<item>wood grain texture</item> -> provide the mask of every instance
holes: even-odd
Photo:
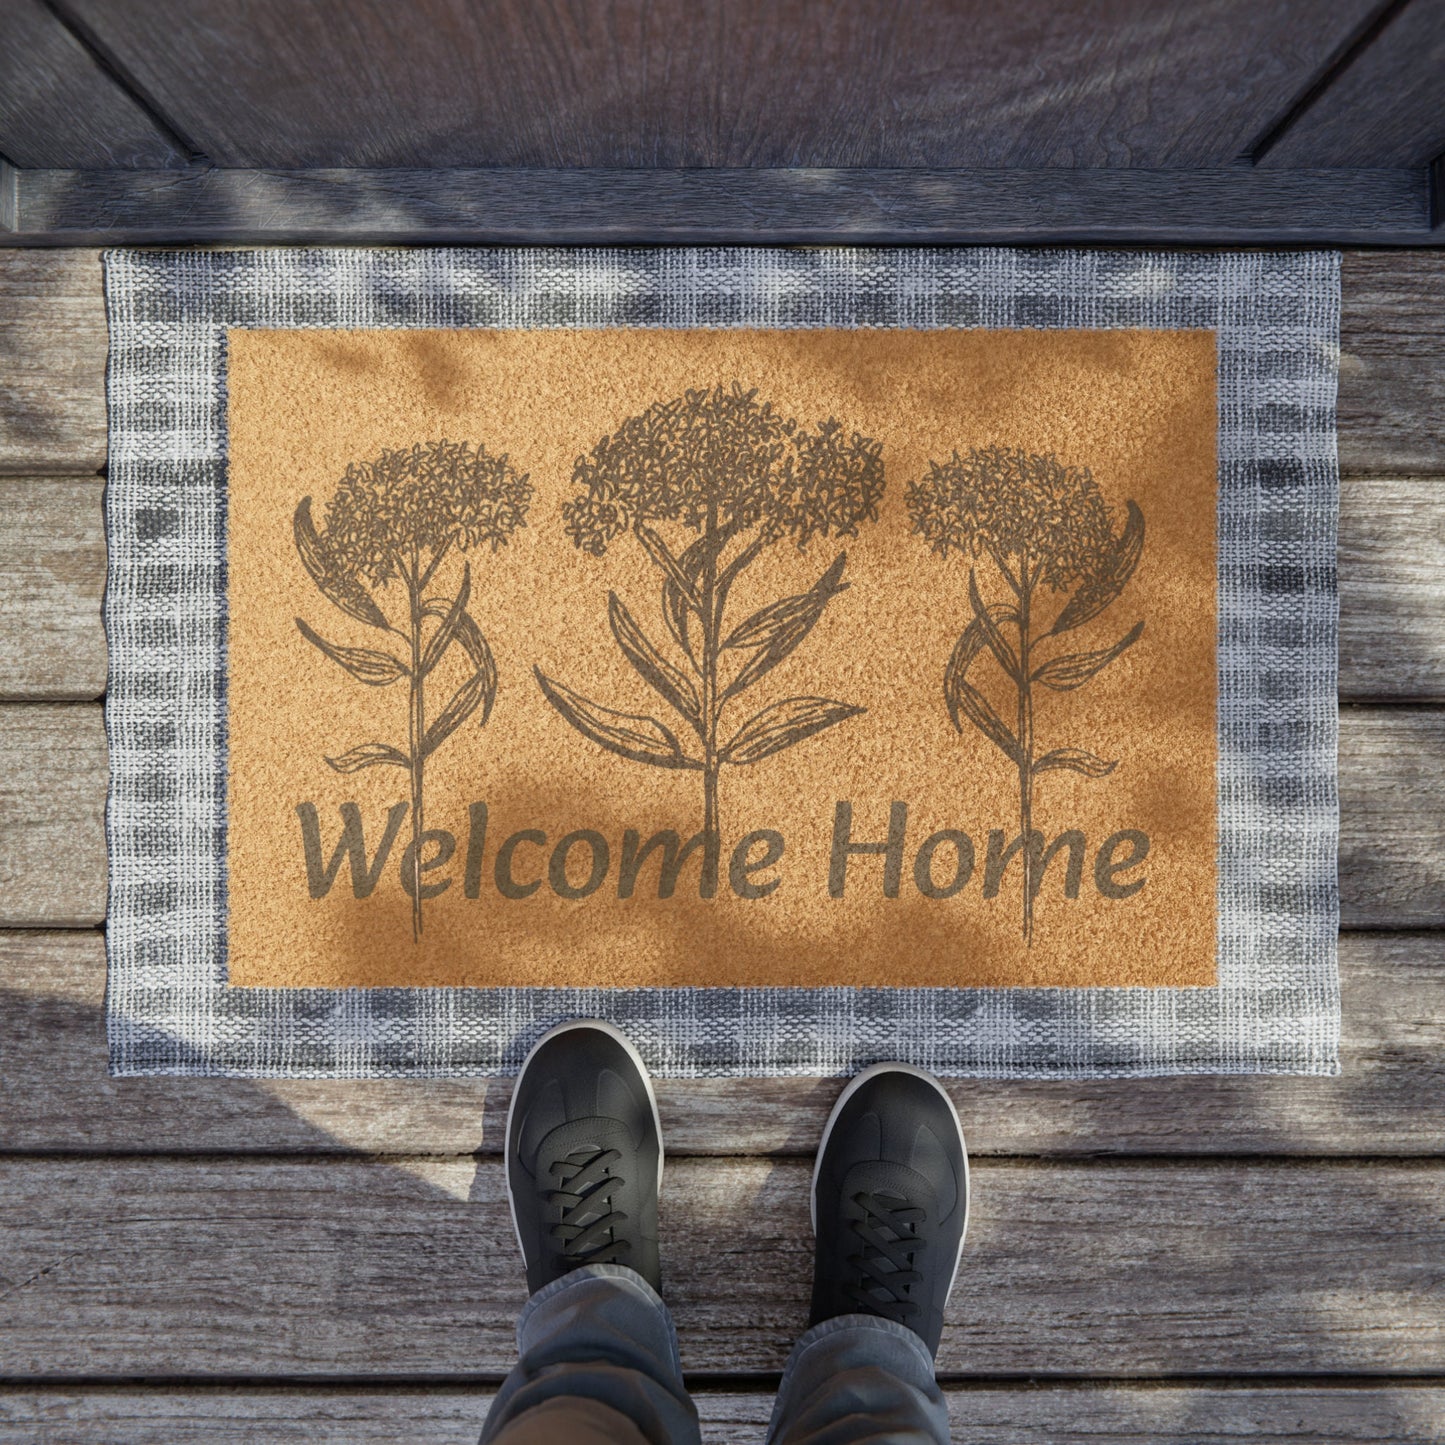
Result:
[[[81,250],[31,251],[0,249],[0,473],[97,472],[104,464],[106,443],[103,381],[107,342],[98,252]],[[1445,471],[1445,252],[1347,252],[1343,259],[1339,447],[1342,466],[1348,471],[1377,474]]]
[[[108,770],[105,731],[100,707],[35,704],[0,707],[0,926],[40,924],[91,927],[104,917],[107,871],[104,829],[104,801]]]
[[[1341,350],[1338,419],[1340,464],[1350,472],[1445,472],[1445,249],[1394,255],[1371,252],[1347,252],[1343,259],[1341,281]]]
[[[102,504],[103,482],[98,478],[0,479],[0,699],[53,700],[100,697],[106,686],[106,651],[100,608],[105,579],[106,555]]]
[[[1289,0],[1225,0],[1163,6],[1145,0],[1106,0],[1085,10],[1033,0],[1008,6],[959,6],[943,0],[822,6],[811,0],[625,0],[601,8],[555,0],[512,0],[479,8],[462,0],[413,0],[403,20],[386,0],[326,0],[299,7],[283,1],[148,0],[119,9],[105,0],[65,0],[213,162],[223,167],[448,166],[816,167],[821,166],[1205,166],[1230,164],[1373,9],[1371,0],[1314,0],[1307,25]]]
[[[1409,479],[1349,477],[1341,485],[1338,554],[1340,614],[1339,666],[1341,695],[1353,698],[1384,697],[1437,701],[1445,699],[1445,484],[1434,478]]]
[[[1312,100],[1257,161],[1270,168],[1301,165],[1362,166],[1424,166],[1445,150],[1445,9],[1443,0],[1409,0]]]
[[[0,474],[45,471],[96,473],[104,464],[106,423],[104,381],[107,339],[99,252],[70,250],[51,253],[0,251]]]
[[[1295,1385],[1202,1383],[1185,1386],[1087,1383],[952,1386],[945,1388],[953,1445],[1223,1445],[1357,1445],[1388,1440],[1399,1445],[1437,1445],[1445,1415],[1445,1390],[1432,1384],[1341,1382]],[[54,1440],[69,1445],[207,1445],[236,1440],[265,1445],[475,1445],[493,1395],[487,1386],[426,1388],[124,1387],[0,1389],[0,1445],[27,1445]],[[774,1398],[772,1392],[705,1389],[694,1392],[705,1445],[763,1445]]]
[[[0,153],[16,166],[97,169],[111,167],[162,168],[187,162],[170,137],[97,61],[72,32],[40,0],[6,0],[0,8]]]
[[[1379,712],[1351,706],[1341,712],[1339,751],[1341,924],[1345,927],[1439,927],[1445,924],[1445,711],[1407,708]]]
[[[0,1375],[36,1380],[141,1376],[473,1380],[494,1378],[513,1361],[513,1318],[525,1295],[499,1161],[150,1160],[0,1160],[0,1278]],[[1008,1163],[981,1161],[975,1172],[969,1247],[938,1360],[944,1376],[1200,1376],[1241,1373],[1433,1373],[1445,1348],[1445,1163]],[[812,1261],[806,1160],[676,1160],[662,1196],[663,1277],[690,1372],[776,1373],[806,1319]]]
[[[0,1152],[138,1154],[344,1152],[444,1156],[500,1153],[511,1085],[502,1080],[264,1080],[108,1077],[103,1009],[105,966],[100,933],[0,931],[0,1075],[7,1103],[0,1115]],[[1336,1156],[1445,1154],[1445,935],[1356,933],[1341,937],[1342,1074],[1335,1078],[1214,1077],[1042,1082],[948,1081],[975,1156],[1134,1154]],[[657,1080],[668,1157],[754,1154],[812,1156],[840,1084],[834,1079]]]
[[[692,244],[1111,243],[1423,245],[1432,238],[1426,169],[1269,171],[1230,166],[1191,170],[1097,169],[587,169],[299,170],[15,171],[17,216],[10,246],[220,243]]]
[[[1352,698],[1445,699],[1445,484],[1430,478],[1347,478],[1342,485],[1339,548],[1341,694]],[[101,479],[0,478],[0,700],[92,700],[103,695],[106,682],[106,646],[100,611],[106,564]]]
[[[91,704],[9,704],[0,706],[0,927],[96,926],[103,922],[106,878],[103,824],[107,758],[100,706]],[[1340,772],[1341,815],[1340,872],[1342,923],[1350,928],[1425,928],[1445,926],[1445,710],[1349,707],[1341,715]]]

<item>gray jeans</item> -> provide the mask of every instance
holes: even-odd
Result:
[[[700,1445],[699,1416],[684,1387],[675,1328],[663,1301],[639,1274],[622,1265],[585,1266],[547,1285],[528,1301],[518,1323],[519,1360],[491,1407],[481,1439],[485,1445]],[[850,1314],[811,1327],[798,1341],[786,1363],[767,1439],[774,1445],[948,1445],[948,1413],[925,1345],[910,1330],[887,1319]]]

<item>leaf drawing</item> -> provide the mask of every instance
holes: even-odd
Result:
[[[822,697],[795,697],[764,707],[728,734],[724,711],[800,647],[840,592],[847,556],[841,551],[811,588],[731,621],[727,608],[732,588],[766,549],[787,540],[804,549],[813,537],[855,537],[862,523],[876,521],[884,484],[881,444],[828,419],[811,431],[735,381],[656,403],[626,420],[574,464],[575,497],[562,506],[567,533],[580,550],[602,557],[613,542],[630,533],[657,571],[666,647],[652,640],[622,598],[609,593],[609,621],[614,640],[627,662],[678,718],[676,731],[655,717],[617,713],[538,672],[543,692],[562,717],[591,741],[636,763],[702,772],[702,828],[707,841],[704,890],[715,889],[719,832],[719,776],[722,765],[749,766],[854,717],[864,709]]]
[[[757,762],[864,711],[861,707],[819,697],[793,697],[768,706],[747,720],[721,751],[723,760],[736,765],[747,765]]]
[[[1031,844],[1034,786],[1040,774],[1068,770],[1092,779],[1108,777],[1118,765],[1080,747],[1066,746],[1037,753],[1036,685],[1058,693],[1080,689],[1134,645],[1145,630],[1142,620],[1111,646],[1068,653],[1044,652],[1044,645],[1098,617],[1120,596],[1141,558],[1145,531],[1143,514],[1132,500],[1126,503],[1124,524],[1116,534],[1113,514],[1089,471],[1017,448],[993,447],[930,462],[929,474],[908,486],[905,500],[916,532],[941,557],[956,553],[970,561],[967,590],[970,617],[954,647],[944,674],[944,699],[955,728],[962,733],[966,720],[1002,751],[1017,771],[1023,880],[1022,933],[1031,945],[1038,859]],[[991,656],[1012,697],[1013,722],[1006,722],[969,675],[983,656]],[[980,585],[980,568],[987,566],[1002,600],[988,601]],[[1064,600],[1051,618],[1052,597]]]
[[[487,723],[498,686],[493,652],[470,612],[472,563],[463,560],[454,592],[428,591],[449,558],[487,546],[493,554],[525,523],[533,487],[505,455],[494,456],[483,446],[442,440],[380,453],[374,460],[350,464],[325,509],[324,526],[314,525],[311,497],[302,498],[292,520],[297,555],[320,593],[342,613],[396,640],[401,655],[377,647],[343,645],[324,638],[300,617],[295,622],[304,640],[364,686],[383,687],[406,680],[408,699],[406,745],[372,741],[325,760],[338,773],[352,773],[378,765],[405,769],[410,779],[412,924],[414,940],[422,935],[425,764],[467,719],[480,712],[479,726]],[[429,716],[429,686],[447,655],[464,657],[464,678],[435,716]],[[382,605],[395,597],[390,613]]]
[[[628,714],[604,707],[574,692],[535,669],[536,676],[546,698],[571,725],[585,736],[612,752],[634,761],[672,769],[702,769],[702,762],[685,754],[675,734],[662,723],[648,716]]]
[[[388,744],[373,742],[358,746],[337,757],[327,757],[326,762],[336,771],[342,773],[353,773],[369,767],[380,765],[393,765],[409,769],[411,762],[406,754]]]

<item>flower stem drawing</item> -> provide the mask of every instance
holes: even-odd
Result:
[[[1034,899],[1041,882],[1041,849],[1036,846],[1032,818],[1035,781],[1052,770],[1070,770],[1095,779],[1108,776],[1118,766],[1081,747],[1065,746],[1037,752],[1036,686],[1061,692],[1079,689],[1131,647],[1144,632],[1142,620],[1111,647],[1049,656],[1049,643],[1098,616],[1118,598],[1135,570],[1144,544],[1144,519],[1136,503],[1128,500],[1123,528],[1116,534],[1112,514],[1089,470],[1064,465],[1053,454],[1037,455],[1018,448],[993,447],[931,462],[928,475],[908,487],[905,499],[915,530],[936,553],[988,560],[1002,587],[1002,600],[986,601],[981,591],[977,566],[969,565],[968,590],[971,619],[957,640],[944,674],[944,699],[955,728],[962,733],[964,718],[1000,749],[1017,768],[1023,885],[1022,934],[1032,944]],[[1014,718],[1009,725],[969,675],[984,652],[991,655],[1012,689]],[[1063,595],[1063,606],[1051,614],[1048,593]]]
[[[447,558],[486,545],[495,553],[525,521],[533,486],[504,456],[493,456],[483,447],[443,440],[380,453],[374,460],[350,465],[328,504],[320,531],[313,522],[310,496],[302,499],[292,519],[297,554],[322,595],[345,615],[400,640],[402,657],[383,649],[339,645],[326,640],[298,616],[295,620],[301,636],[364,686],[385,687],[405,679],[408,697],[406,746],[368,741],[326,761],[333,770],[347,774],[378,765],[405,769],[410,783],[411,843],[403,859],[403,876],[413,900],[413,939],[420,940],[423,927],[424,782],[427,759],[479,708],[485,726],[495,698],[498,676],[490,646],[470,612],[472,565],[464,560],[454,594],[432,589]],[[428,713],[428,682],[455,644],[465,654],[467,675],[435,717]],[[398,580],[405,598],[389,617],[379,599]]]
[[[672,644],[671,657],[648,636],[619,595],[609,592],[608,615],[613,638],[630,664],[683,722],[683,736],[657,717],[616,712],[537,670],[539,684],[551,704],[576,731],[615,754],[649,766],[701,772],[705,891],[715,890],[720,833],[719,778],[723,765],[750,766],[865,711],[860,707],[819,695],[791,696],[760,708],[735,727],[724,722],[726,710],[799,647],[845,584],[846,552],[841,552],[808,591],[772,602],[733,624],[726,615],[731,588],[767,548],[787,537],[803,548],[813,536],[854,536],[863,521],[876,521],[884,485],[881,445],[828,419],[811,432],[735,382],[656,403],[628,420],[575,463],[574,481],[581,493],[562,507],[568,534],[578,548],[600,557],[619,536],[631,532],[660,575],[661,615]]]

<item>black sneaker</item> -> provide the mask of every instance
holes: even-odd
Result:
[[[811,1324],[845,1314],[861,1313],[886,1317],[913,1329],[936,1355],[942,1330],[945,1306],[960,1261],[968,1211],[968,1162],[962,1131],[954,1105],[936,1079],[920,1070],[901,1064],[879,1064],[860,1073],[844,1090],[827,1121],[814,1172],[811,1207],[817,1246]]]
[[[620,1031],[601,1021],[583,1020],[560,1025],[543,1036],[528,1055],[518,1075],[507,1118],[505,1158],[512,1211],[530,1292],[583,1265],[606,1262],[627,1265],[660,1289],[657,1216],[663,1156],[659,1118],[653,1089],[640,1055]]]

